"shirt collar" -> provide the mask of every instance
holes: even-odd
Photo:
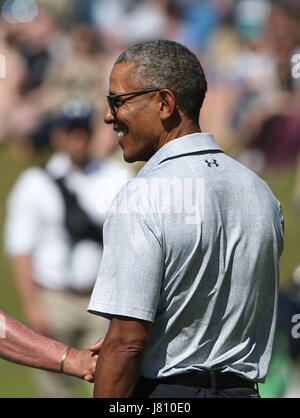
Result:
[[[177,138],[168,142],[155,153],[142,168],[139,172],[137,176],[143,175],[150,171],[150,170],[164,161],[170,158],[175,158],[183,155],[196,153],[197,152],[204,152],[215,151],[224,152],[222,148],[216,143],[212,134],[208,133],[194,133]]]

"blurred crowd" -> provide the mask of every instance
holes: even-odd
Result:
[[[112,62],[124,48],[140,41],[157,38],[176,40],[186,45],[198,55],[206,70],[209,86],[206,104],[201,116],[202,130],[213,132],[220,144],[247,165],[258,172],[270,167],[279,169],[297,158],[300,132],[299,107],[300,71],[299,67],[300,29],[299,21],[300,3],[296,0],[71,0],[60,1],[39,0],[2,0],[2,15],[0,27],[0,51],[6,62],[6,79],[1,81],[0,100],[0,142],[14,136],[28,139],[43,121],[60,111],[66,100],[80,97],[90,100],[99,115],[97,129],[95,151],[102,155],[111,153],[114,141],[102,123],[102,114],[105,106],[108,72]]]
[[[300,208],[300,0],[13,0],[0,0],[0,144],[11,141],[17,141],[35,151],[50,144],[49,123],[62,116],[71,102],[76,114],[76,103],[88,103],[93,110],[93,128],[90,133],[92,137],[89,151],[94,159],[110,157],[117,148],[117,140],[112,130],[103,123],[109,72],[113,62],[126,47],[147,39],[168,39],[180,42],[192,50],[200,59],[208,79],[208,92],[200,120],[201,130],[213,133],[217,141],[225,151],[259,174],[271,171],[276,173],[290,165],[294,165],[299,174],[294,189],[295,206]],[[299,307],[300,295],[296,302],[295,313]],[[299,355],[299,346],[293,359]]]

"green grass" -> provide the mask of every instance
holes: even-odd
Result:
[[[300,261],[299,246],[300,236],[299,232],[300,218],[300,214],[293,210],[292,199],[295,177],[295,171],[293,167],[289,167],[288,169],[280,173],[265,176],[265,180],[267,181],[277,198],[281,201],[283,212],[285,219],[285,249],[281,261],[281,286],[287,285],[290,281],[291,273]],[[48,152],[35,156],[24,154],[15,143],[0,145],[0,244],[3,249],[3,225],[5,217],[5,204],[8,193],[18,175],[27,167],[33,164],[39,164],[46,161],[49,154]],[[37,397],[37,393],[31,379],[30,369],[1,360],[0,361],[0,398],[9,397]],[[19,299],[13,284],[8,261],[3,252],[4,251],[0,251],[0,278],[1,282],[0,303],[1,308],[11,315],[22,321],[24,321]],[[83,396],[79,382],[78,396]]]

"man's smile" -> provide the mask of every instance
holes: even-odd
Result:
[[[127,127],[128,126],[122,125],[124,126],[114,126],[113,130],[115,131],[118,137],[118,138],[122,138],[123,137],[127,134],[128,134],[129,130]]]
[[[125,136],[127,134],[123,131],[117,131],[117,136],[120,138]]]

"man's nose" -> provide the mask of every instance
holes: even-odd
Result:
[[[107,108],[104,114],[104,121],[106,124],[110,124],[114,122],[115,118],[115,117],[110,107],[111,106],[107,106]]]

